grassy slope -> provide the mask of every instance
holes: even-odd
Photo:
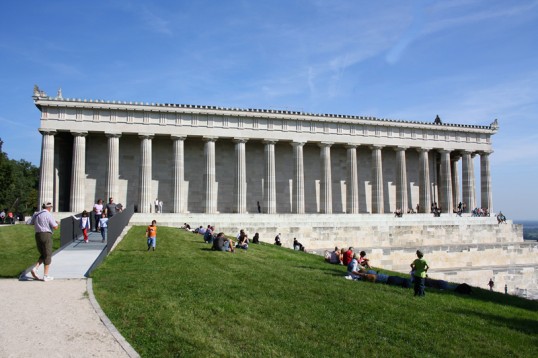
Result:
[[[6,278],[18,277],[21,272],[36,262],[39,256],[36,246],[34,232],[34,227],[30,225],[8,225],[0,228],[0,258],[0,277]],[[60,233],[57,229],[53,235],[53,250],[59,249],[60,244]]]
[[[106,313],[120,331],[142,356],[351,356],[362,355],[407,357],[412,356],[536,356],[538,352],[538,303],[480,290],[472,296],[461,297],[447,292],[428,291],[425,299],[414,298],[411,290],[384,285],[343,280],[343,267],[327,264],[319,257],[268,245],[252,245],[248,251],[234,254],[210,251],[200,236],[171,228],[159,227],[157,252],[145,252],[144,228],[135,226],[94,275],[94,286],[97,297]]]

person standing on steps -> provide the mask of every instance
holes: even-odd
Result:
[[[34,225],[35,231],[35,238],[37,249],[40,254],[39,258],[31,272],[32,277],[37,280],[48,281],[52,281],[53,277],[49,276],[49,271],[51,263],[53,242],[52,237],[53,231],[58,228],[58,224],[54,219],[50,212],[52,209],[52,204],[48,202],[42,205],[42,210],[34,214],[31,219],[31,224]],[[39,267],[44,262],[44,275],[42,279],[38,276],[37,271]]]

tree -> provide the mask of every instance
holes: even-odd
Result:
[[[2,146],[3,142],[0,138],[0,210],[6,209],[13,212],[20,212],[26,214],[31,214],[37,200],[39,177],[39,169],[31,163],[24,160],[15,160],[9,159],[7,154],[2,151]]]

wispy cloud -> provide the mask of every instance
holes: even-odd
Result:
[[[522,20],[522,15],[526,15],[535,16],[532,11],[538,7],[538,1],[534,1],[523,3],[511,3],[501,2],[499,7],[491,3],[486,6],[475,7],[478,1],[441,2],[435,3],[426,10],[430,16],[430,20],[424,30],[425,34],[429,34],[449,28],[459,27],[467,24],[494,19],[501,19],[517,17],[518,22]]]
[[[155,32],[167,35],[171,35],[173,34],[172,30],[170,26],[171,22],[145,6],[141,6],[139,14],[144,21],[147,26]]]

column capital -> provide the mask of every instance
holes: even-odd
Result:
[[[382,145],[371,145],[368,147],[372,150],[380,150],[384,148],[386,146]]]
[[[292,141],[290,144],[294,147],[301,147],[305,145],[306,143],[306,141]]]
[[[333,142],[322,142],[318,143],[318,146],[322,148],[326,147],[330,147],[335,143]]]
[[[184,140],[188,137],[185,135],[171,135],[171,139],[174,140]]]
[[[279,141],[275,139],[266,139],[262,141],[265,144],[275,144]]]
[[[250,138],[237,137],[235,138],[233,138],[233,142],[237,144],[238,143],[246,143],[249,139]]]
[[[343,146],[347,149],[355,149],[360,145],[354,144],[347,144]]]
[[[154,134],[152,133],[139,133],[138,135],[140,139],[152,139],[154,136]]]
[[[420,147],[421,148],[417,148],[415,149],[419,152],[430,152],[428,151],[432,150],[432,148],[428,148]]]
[[[394,147],[394,150],[397,152],[401,151],[405,151],[410,148],[407,146],[396,146],[398,147]]]
[[[50,129],[40,128],[38,129],[41,134],[46,135],[44,134],[50,135],[54,135],[58,132],[54,129]]]
[[[481,156],[488,156],[494,152],[493,150],[483,150],[485,151],[480,151],[477,153]]]
[[[116,132],[105,132],[105,136],[109,138],[117,138],[121,137],[122,133]]]
[[[450,153],[454,150],[448,149],[438,149],[436,150],[440,153]]]
[[[472,151],[468,150],[460,150],[460,152],[464,155],[471,155],[476,154]]]
[[[216,142],[218,139],[218,137],[214,136],[204,136],[202,137],[203,141],[208,142]]]
[[[84,137],[89,134],[88,133],[87,131],[78,131],[74,130],[76,131],[70,131],[70,132],[73,136],[77,136]]]

